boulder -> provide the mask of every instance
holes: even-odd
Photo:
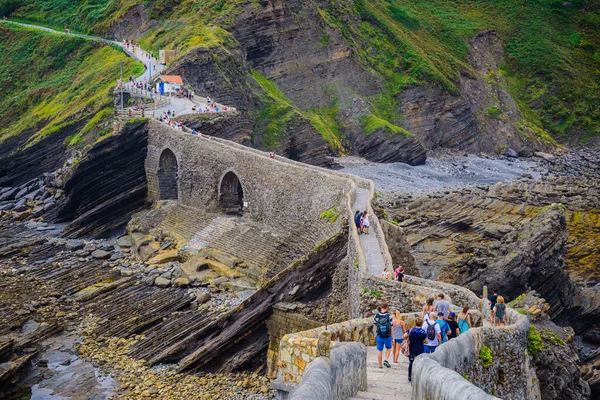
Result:
[[[189,285],[190,283],[190,281],[186,278],[181,278],[183,277],[175,279],[174,284],[175,286],[180,287],[185,287]]]
[[[236,278],[242,276],[242,273],[229,267],[226,265],[216,261],[196,256],[187,261],[181,268],[181,276],[187,278],[191,281],[197,280],[204,282],[209,282],[217,276],[223,276],[227,278]]]
[[[111,257],[111,253],[108,252],[103,250],[96,250],[91,253],[92,257],[98,259],[107,259]]]
[[[157,249],[150,245],[143,245],[138,248],[138,254],[141,260],[145,262],[155,255],[158,251]]]
[[[200,293],[202,294],[198,294],[195,301],[199,304],[204,304],[211,300],[212,297],[210,293]]]
[[[167,250],[165,251],[159,251],[157,255],[154,256],[146,261],[150,264],[165,264],[169,262],[176,261],[178,261],[179,257],[179,253],[178,250]]]
[[[121,276],[125,276],[124,277],[135,275],[133,274],[136,272],[131,269],[125,268],[121,268],[120,271]]]
[[[16,193],[15,198],[16,200],[20,200],[22,198],[28,193],[29,189],[26,187],[24,187]]]
[[[124,237],[120,237],[117,241],[117,245],[122,248],[130,248],[132,245],[130,240],[128,236],[122,236]]]
[[[508,148],[506,152],[506,156],[510,158],[518,158],[519,156],[517,151],[511,148]]]
[[[539,157],[547,161],[551,162],[555,161],[556,157],[553,155],[548,153],[542,152],[536,152],[533,154],[537,157]]]
[[[163,278],[159,276],[154,281],[154,285],[159,287],[164,288],[168,287],[171,285],[171,281],[168,279]]]

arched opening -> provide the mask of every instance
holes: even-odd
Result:
[[[228,172],[221,180],[219,194],[219,206],[226,214],[243,215],[244,195],[242,186],[240,181],[236,174],[232,172]]]
[[[158,179],[158,183],[160,198],[162,200],[172,199],[177,200],[178,198],[178,168],[176,156],[170,149],[165,149],[161,154],[159,161]]]

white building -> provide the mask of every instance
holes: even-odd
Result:
[[[177,95],[181,94],[183,87],[183,82],[181,76],[173,75],[160,75],[156,80],[156,86],[157,92],[163,95]]]

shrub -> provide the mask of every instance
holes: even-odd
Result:
[[[327,220],[332,223],[336,222],[339,216],[339,212],[336,207],[333,207],[328,210],[325,211],[320,214],[320,218],[324,220]]]
[[[492,364],[493,360],[492,352],[490,348],[484,345],[480,350],[479,354],[479,358],[482,362],[483,366],[487,368],[488,367]]]
[[[537,354],[543,350],[543,344],[542,339],[540,334],[535,327],[536,326],[531,325],[529,330],[528,339],[528,354],[535,357]]]
[[[499,107],[498,107],[492,106],[494,107],[488,107],[486,111],[487,115],[493,118],[497,118],[501,115],[502,111]]]

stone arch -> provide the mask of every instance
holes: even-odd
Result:
[[[158,177],[158,183],[160,200],[167,200],[169,199],[178,200],[178,164],[177,159],[172,150],[167,148],[162,151],[159,160],[159,167],[157,175]]]
[[[228,214],[243,215],[244,195],[243,187],[239,178],[233,171],[228,171],[221,179],[219,186],[219,196],[218,203],[222,211]]]

